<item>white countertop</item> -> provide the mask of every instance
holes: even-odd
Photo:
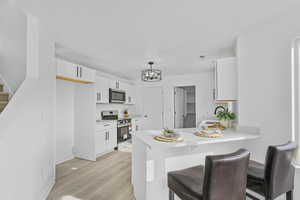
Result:
[[[133,133],[133,135],[144,143],[150,148],[161,148],[165,149],[196,146],[200,145],[216,143],[221,143],[237,141],[256,139],[260,137],[259,129],[253,128],[241,128],[241,127],[237,129],[229,129],[222,131],[223,137],[215,138],[210,138],[200,137],[193,134],[198,130],[196,128],[186,129],[175,129],[175,132],[180,134],[184,141],[175,143],[162,142],[154,140],[153,137],[157,135],[161,135],[163,130],[152,130],[138,131]]]

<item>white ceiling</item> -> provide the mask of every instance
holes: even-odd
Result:
[[[46,1],[30,0],[21,3],[45,19],[56,33],[57,55],[88,65],[106,72],[115,73],[127,78],[134,79],[140,77],[140,71],[145,68],[148,61],[153,60],[157,63],[159,68],[163,69],[165,74],[176,74],[200,72],[209,68],[210,60],[200,60],[199,55],[206,55],[210,58],[234,55],[234,48],[237,35],[250,27],[267,21],[273,17],[278,16],[297,4],[300,0],[198,0],[89,0],[50,0]]]

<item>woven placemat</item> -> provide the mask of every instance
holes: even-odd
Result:
[[[210,134],[201,132],[197,132],[193,134],[197,135],[195,136],[210,138],[216,138],[223,137],[223,135],[218,133],[214,133]]]
[[[154,136],[154,139],[161,142],[182,142],[184,139],[180,137],[174,138],[170,138],[162,136]]]

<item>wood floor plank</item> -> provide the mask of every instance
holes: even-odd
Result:
[[[131,153],[116,151],[98,158],[96,162],[92,162],[78,159],[74,159],[61,164],[57,166],[57,178],[56,183],[47,200],[134,200],[133,189],[131,182]]]

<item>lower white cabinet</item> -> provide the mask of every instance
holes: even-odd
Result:
[[[97,125],[96,129],[95,138],[95,149],[96,157],[100,156],[106,153],[113,151],[116,146],[117,148],[117,129],[116,122],[113,122],[109,124],[108,123],[106,124]]]
[[[102,130],[104,131],[96,131],[95,138],[95,147],[96,155],[98,155],[106,151],[106,141],[105,134],[104,132],[106,131]]]

